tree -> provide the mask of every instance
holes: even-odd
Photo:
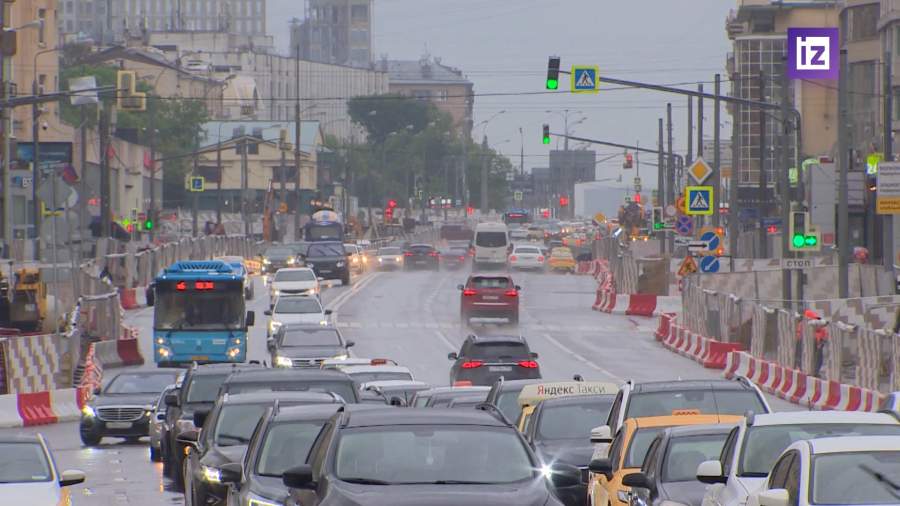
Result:
[[[433,104],[400,95],[376,95],[356,97],[348,101],[348,113],[352,121],[363,127],[367,132],[369,141],[376,144],[383,144],[392,133],[406,130],[417,133],[425,129],[435,116],[435,109]]]

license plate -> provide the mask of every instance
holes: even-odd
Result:
[[[488,295],[481,297],[485,300],[498,300],[499,297],[497,296],[486,296]]]
[[[209,360],[209,357],[207,356],[192,356],[191,359],[193,361],[205,361]]]
[[[106,427],[110,429],[128,429],[133,426],[132,422],[107,422]]]
[[[333,271],[329,270],[322,269],[318,271],[323,274],[329,274]]]
[[[513,369],[512,368],[511,366],[491,366],[490,365],[489,370],[493,372],[509,372]]]

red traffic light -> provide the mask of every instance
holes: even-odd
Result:
[[[778,231],[778,227],[775,225],[769,225],[767,228],[767,233],[770,234],[776,234]]]
[[[388,202],[387,206],[389,209],[393,209],[397,207],[397,201],[393,199],[390,199]]]
[[[569,198],[565,196],[563,196],[559,198],[559,203],[560,207],[567,207],[569,204]]]
[[[641,195],[638,193],[636,193],[633,198],[633,202],[640,204],[641,202]]]
[[[550,213],[549,209],[544,209],[542,212],[542,217],[545,218],[545,219],[550,217]]]
[[[623,164],[623,168],[628,169],[634,168],[633,167],[633,155],[630,153],[625,153],[625,159]]]
[[[468,215],[473,215],[474,213],[474,209],[472,206],[468,206],[466,209],[467,216]]]

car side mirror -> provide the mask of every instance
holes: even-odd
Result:
[[[177,442],[185,445],[189,445],[193,446],[198,442],[199,438],[200,430],[189,430],[182,433],[176,438]]]
[[[604,475],[608,480],[611,479],[612,473],[612,464],[609,458],[599,458],[591,460],[589,467],[589,471],[598,474]]]
[[[457,284],[457,289],[461,291],[464,290],[464,285],[460,284],[458,286]]]
[[[246,327],[250,327],[254,326],[255,322],[255,315],[254,311],[247,311],[246,318]]]
[[[195,427],[199,428],[203,427],[204,424],[209,414],[209,410],[199,410],[194,412],[193,418],[193,422]]]
[[[727,477],[724,476],[722,464],[719,460],[708,460],[699,464],[696,473],[697,480],[706,484],[713,484],[726,483]]]
[[[581,473],[578,467],[568,464],[559,463],[552,466],[550,479],[554,486],[557,488],[573,487],[581,484]]]
[[[521,291],[522,289],[520,285],[515,285],[515,289],[518,291]]]
[[[345,344],[345,348],[350,348],[354,346],[355,346],[355,341],[347,341]]]
[[[790,502],[789,492],[785,489],[771,489],[760,492],[757,496],[760,506],[788,506]]]
[[[66,470],[61,473],[59,481],[59,487],[66,487],[82,483],[85,481],[86,477],[85,472],[78,470]]]
[[[622,484],[629,487],[638,488],[642,488],[652,490],[652,486],[649,480],[645,474],[639,472],[635,473],[628,474],[623,477]]]
[[[283,473],[282,480],[283,483],[286,487],[296,489],[315,489],[316,485],[313,479],[311,466],[304,464],[289,469]]]
[[[530,355],[531,358],[535,359],[539,358],[539,354],[536,352],[531,352]]]
[[[325,315],[328,316],[333,314],[333,310],[329,309],[326,309],[324,312]]]
[[[222,483],[227,484],[235,484],[240,483],[242,476],[242,464],[238,462],[231,463],[225,464],[219,468],[220,474],[219,478]]]
[[[455,352],[451,352],[449,353],[448,354],[448,359],[451,360],[458,360],[458,354]]]
[[[611,429],[608,425],[604,425],[592,429],[590,436],[590,443],[611,443],[612,440]]]
[[[169,393],[164,397],[164,402],[167,407],[179,407],[179,396],[174,393]]]
[[[166,419],[166,412],[164,411],[156,411],[155,414],[155,420],[159,422],[164,422]]]
[[[267,316],[271,316],[273,314],[272,310],[264,310],[263,314]]]
[[[99,395],[103,392],[102,391],[101,387],[98,386],[93,389],[93,394],[95,395]]]

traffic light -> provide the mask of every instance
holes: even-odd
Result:
[[[143,220],[142,225],[142,229],[145,231],[151,231],[154,227],[154,222],[151,216],[152,215],[147,214],[149,215]]]
[[[390,199],[387,204],[388,209],[390,209],[392,210],[397,207],[397,201],[393,199]]]
[[[560,61],[561,61],[560,57],[553,56],[549,58],[546,85],[546,89],[550,90],[554,90],[558,89],[559,85]]]
[[[542,140],[543,144],[548,145],[551,143],[549,125],[544,123],[543,127],[543,136]]]
[[[636,193],[633,198],[633,202],[640,204],[641,202],[641,197],[640,193]]]
[[[384,214],[385,222],[388,222],[392,221],[393,217],[393,208],[389,207],[384,210]]]
[[[633,168],[633,155],[630,153],[625,152],[625,158],[623,164],[623,169],[629,169]]]
[[[818,251],[821,249],[820,238],[820,234],[815,226],[809,225],[809,213],[800,211],[792,211],[790,216],[789,229],[790,238],[789,249],[792,251]]]
[[[468,206],[466,209],[466,213],[470,216],[474,214],[474,209],[472,206]]]
[[[116,92],[117,98],[117,106],[121,111],[138,112],[146,111],[146,93],[136,91],[137,78],[135,71],[129,71],[121,70],[117,72],[117,88]]]
[[[542,212],[542,216],[544,219],[548,219],[550,216],[550,210],[548,209],[543,209]]]
[[[663,216],[663,211],[662,207],[654,207],[652,210],[652,229],[658,231],[664,229]]]
[[[566,196],[563,196],[559,197],[559,203],[560,207],[567,207],[569,204],[569,198]]]

